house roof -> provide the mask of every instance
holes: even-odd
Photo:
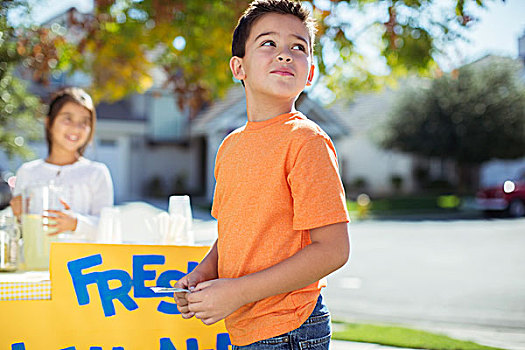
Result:
[[[234,87],[229,89],[225,97],[217,100],[206,109],[202,111],[193,119],[191,127],[191,132],[194,137],[217,132],[229,132],[243,125],[246,121],[246,107],[244,90],[238,87]]]
[[[463,66],[463,67],[474,66],[478,66],[483,67],[488,66],[495,63],[504,62],[511,62],[516,61],[516,59],[508,57],[490,54],[488,54],[464,65]]]
[[[123,120],[138,121],[143,121],[147,120],[146,115],[138,115],[134,112],[130,102],[131,96],[112,103],[102,102],[96,104],[97,119]],[[29,87],[30,92],[38,96],[44,101],[48,101],[53,92],[57,90],[60,85],[54,85],[46,86],[41,84],[33,83]]]
[[[516,62],[522,67],[518,73],[518,77],[521,82],[525,82],[525,62],[523,57],[518,57],[517,59],[509,57],[500,56],[494,55],[489,54],[482,57],[464,66],[472,66],[485,67],[499,63],[512,62]]]
[[[393,105],[395,96],[395,91],[387,88],[379,92],[357,94],[351,102],[344,100],[336,103],[330,108],[334,113],[338,115],[340,119],[345,126],[352,134],[356,134],[364,132],[376,127],[387,119]]]
[[[350,129],[346,127],[339,114],[323,107],[314,100],[308,97],[308,95],[303,93],[299,97],[297,101],[297,109],[307,116],[310,119],[317,123],[330,137],[334,139],[348,134]]]
[[[246,123],[246,103],[244,89],[238,84],[228,90],[226,96],[222,99],[216,101],[208,108],[197,115],[193,121],[191,129],[192,136],[200,136],[215,133],[228,133],[242,126]],[[296,104],[297,109],[319,125],[331,138],[335,139],[348,133],[347,129],[336,114],[320,105],[303,93],[300,96]]]
[[[378,128],[384,125],[388,120],[399,98],[408,88],[415,89],[421,89],[428,85],[430,80],[414,76],[411,76],[398,80],[395,87],[386,86],[379,91],[356,93],[355,97],[351,100],[340,99],[330,108],[338,116],[352,135],[373,132],[382,132]]]
[[[358,93],[352,101],[344,100],[340,100],[331,107],[332,111],[340,116],[340,120],[344,123],[345,127],[354,135],[376,132],[388,119],[393,107],[394,107],[399,96],[407,87],[422,87],[429,83],[428,79],[416,77],[409,77],[398,81],[399,86],[397,90],[387,87],[378,92]],[[482,67],[494,64],[500,62],[511,62],[516,60],[511,58],[492,55],[487,55],[479,59],[466,65],[467,66],[477,66]],[[520,78],[525,82],[525,68],[520,71]]]

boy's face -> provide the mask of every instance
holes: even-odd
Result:
[[[306,27],[298,18],[292,15],[269,13],[259,18],[253,25],[246,43],[244,58],[233,57],[229,63],[235,78],[244,81],[247,90],[254,94],[270,95],[279,98],[295,98],[313,78],[313,68],[311,54],[311,45]]]

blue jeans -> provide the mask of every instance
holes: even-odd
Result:
[[[309,317],[299,328],[284,334],[271,338],[263,340],[244,346],[238,346],[232,345],[232,350],[300,350],[304,349],[321,350],[325,350],[329,349],[331,334],[331,330],[330,315],[327,307],[323,303],[323,299],[320,294],[315,307],[312,313]]]

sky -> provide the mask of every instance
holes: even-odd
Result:
[[[518,38],[525,33],[525,0],[506,0],[504,3],[500,1],[488,3],[486,9],[478,9],[473,13],[479,17],[479,22],[474,24],[474,27],[464,35],[471,40],[470,43],[457,43],[458,58],[456,58],[459,63],[469,63],[488,54],[492,54],[516,58],[518,55]]]
[[[486,9],[475,8],[472,13],[479,21],[464,34],[471,42],[456,42],[448,48],[448,58],[439,58],[438,62],[443,69],[447,71],[480,58],[487,54],[493,54],[506,56],[514,58],[518,56],[518,38],[525,33],[525,0],[486,1]],[[92,8],[92,0],[64,0],[60,1],[52,1],[53,6],[39,6],[35,20],[44,21],[60,13],[73,6],[82,12],[89,12]]]

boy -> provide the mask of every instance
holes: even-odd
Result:
[[[176,293],[175,299],[183,318],[196,317],[209,325],[224,318],[234,349],[241,347],[257,348],[287,344],[294,347],[308,345],[327,350],[330,339],[330,318],[321,296],[322,279],[345,264],[350,252],[344,191],[338,174],[336,152],[328,136],[317,126],[294,108],[295,100],[313,76],[312,56],[315,28],[308,12],[300,3],[282,0],[258,0],[252,2],[241,18],[234,32],[230,65],[232,74],[245,85],[248,123],[225,138],[218,151],[215,169],[216,185],[212,214],[218,221],[218,240],[194,271],[177,282],[176,287],[193,288],[193,293]]]

